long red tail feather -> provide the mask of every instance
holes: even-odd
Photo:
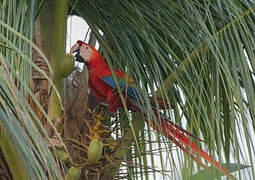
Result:
[[[185,134],[198,140],[203,142],[203,140],[198,137],[194,135],[188,131],[184,129],[180,126],[173,122],[168,118],[164,115],[158,112],[157,111],[155,108],[154,113],[159,115],[163,120],[164,118],[164,121],[168,123],[177,129]]]
[[[198,145],[191,141],[190,139],[180,132],[179,126],[175,127],[173,122],[166,121],[162,115],[161,118],[157,118],[158,123],[152,122],[152,126],[157,132],[161,133],[166,137],[168,138],[174,143],[184,152],[188,154],[198,163],[203,167],[206,168],[208,167],[202,163],[198,158],[193,155],[194,154],[201,157],[207,162],[209,163],[216,168],[220,170],[220,171],[231,179],[237,179],[233,176],[232,176],[230,172],[222,166],[211,156],[205,152],[202,148],[198,148]],[[190,135],[190,133],[186,133],[185,131],[181,131],[188,135]]]

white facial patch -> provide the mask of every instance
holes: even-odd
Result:
[[[85,62],[86,62],[90,60],[92,53],[92,49],[88,46],[83,44],[80,48],[80,57],[81,55]]]

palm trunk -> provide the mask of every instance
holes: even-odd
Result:
[[[59,95],[54,91],[51,93],[49,102],[48,113],[50,119],[53,120],[54,117],[62,115],[61,114],[61,102],[59,98],[61,97],[62,93],[62,85],[63,79],[61,75],[61,73],[58,68],[65,53],[66,33],[66,28],[67,6],[67,0],[55,0],[54,3],[55,6],[54,9],[53,23],[51,44],[50,55],[50,61],[53,71],[52,75],[51,76],[56,87],[58,91]]]

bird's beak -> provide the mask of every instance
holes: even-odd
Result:
[[[80,47],[77,48],[77,49],[72,52],[73,53],[80,53]]]
[[[75,53],[76,53],[75,58],[75,60],[79,62],[84,63],[85,61],[81,55],[80,54],[80,47],[79,47],[74,51],[72,52]]]
[[[77,43],[73,45],[70,50],[70,53],[74,53],[79,47],[79,44]]]
[[[75,56],[75,60],[79,62],[84,63],[85,62],[83,58],[82,57],[81,55],[80,57],[80,47],[78,43],[77,43],[71,47],[70,53],[76,53]]]

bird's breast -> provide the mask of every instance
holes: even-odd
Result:
[[[91,71],[93,72],[89,72],[89,80],[91,81],[91,85],[89,86],[94,86],[89,88],[91,89],[93,94],[95,95],[97,93],[95,92],[94,94],[93,89],[94,89],[94,91],[96,91],[102,95],[100,96],[102,96],[106,99],[108,91],[111,90],[108,88],[110,88],[102,79],[100,76],[100,73],[96,71]]]

